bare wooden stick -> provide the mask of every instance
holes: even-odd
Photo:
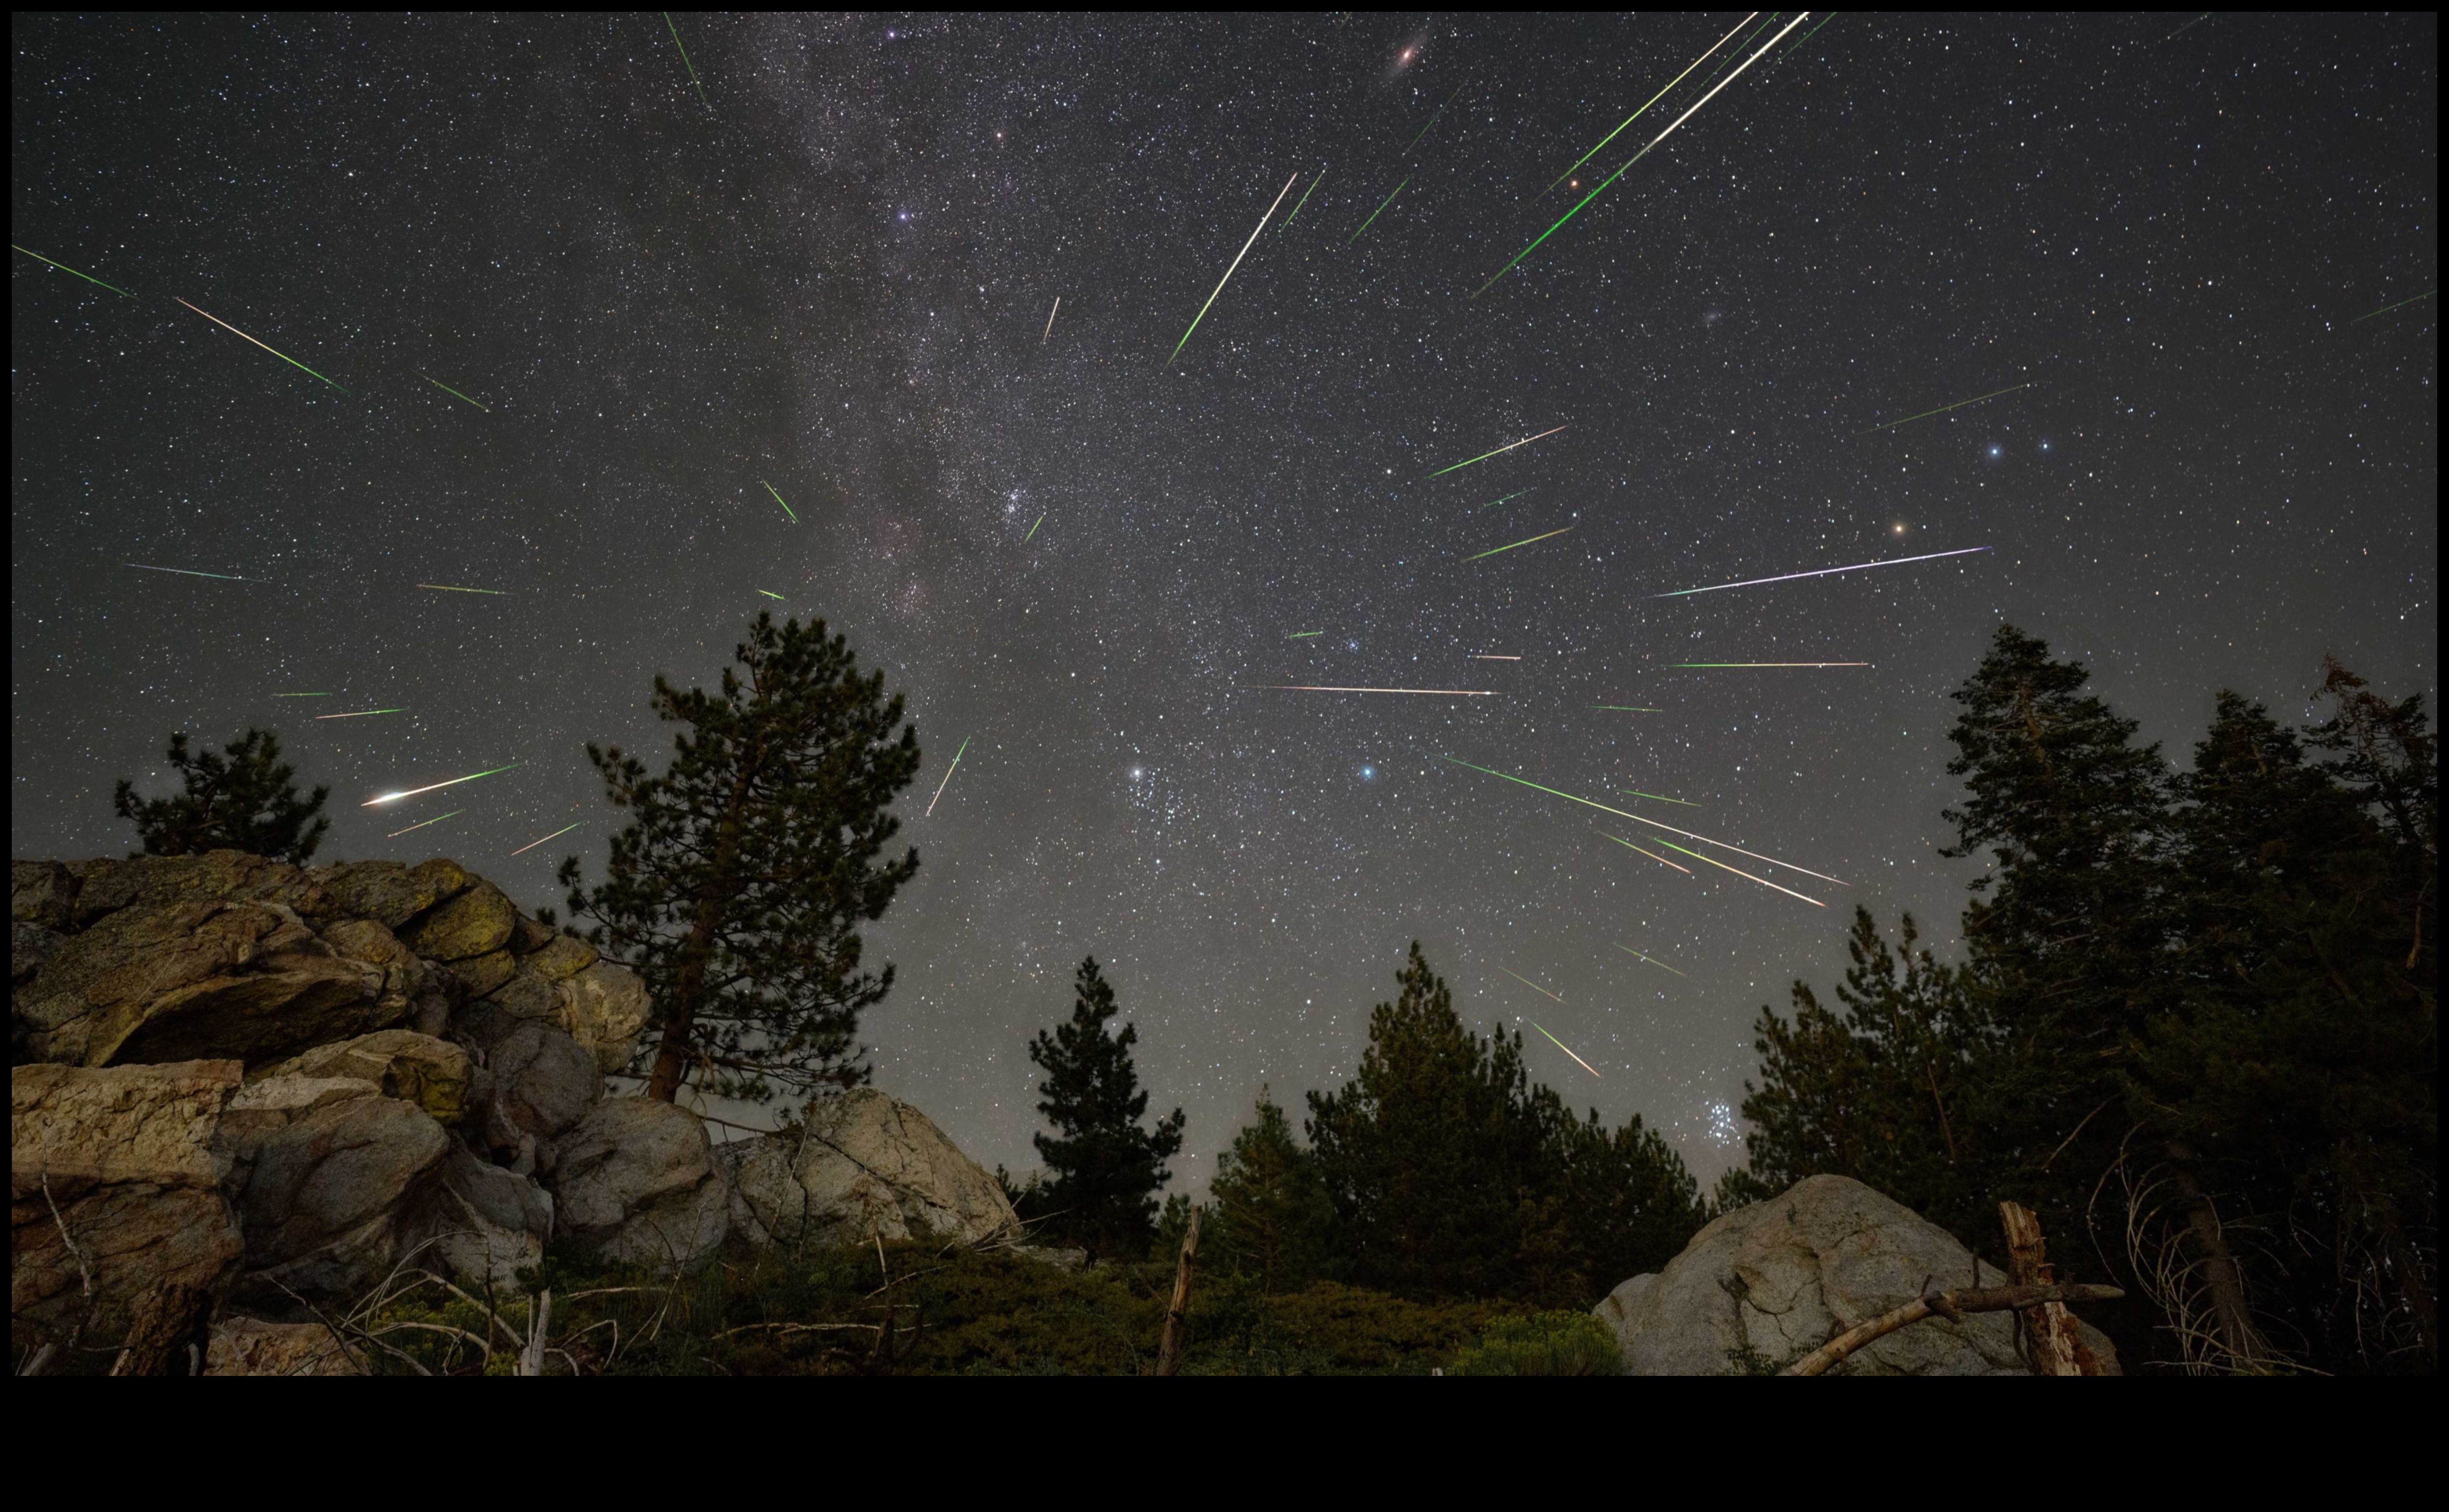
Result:
[[[1926,1294],[1843,1332],[1825,1345],[1782,1370],[1781,1375],[1808,1376],[1821,1375],[1860,1349],[1888,1334],[1935,1314],[1958,1322],[1962,1313],[2018,1310],[2049,1303],[2116,1300],[2125,1296],[2122,1289],[2098,1285],[2079,1284],[1964,1289]]]
[[[2055,1376],[2099,1375],[2106,1373],[2099,1361],[2083,1343],[2074,1316],[2061,1303],[2050,1302],[2018,1311],[2019,1336],[2027,1358],[2037,1374]],[[2012,1200],[2001,1200],[1999,1208],[2008,1249],[2012,1281],[2019,1285],[2049,1286],[2056,1281],[2048,1260],[2038,1217],[2033,1211]]]
[[[1199,1235],[1201,1209],[1193,1206],[1178,1263],[1177,1273],[1167,1314],[1163,1329],[1158,1355],[1153,1373],[1159,1376],[1174,1376],[1179,1365],[1187,1303]]]

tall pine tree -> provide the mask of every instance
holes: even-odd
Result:
[[[1203,1256],[1241,1273],[1255,1275],[1267,1293],[1297,1290],[1322,1273],[1333,1209],[1313,1156],[1297,1138],[1282,1107],[1263,1091],[1252,1121],[1238,1132],[1230,1146],[1219,1155],[1209,1187],[1208,1218],[1202,1236]]]
[[[208,747],[191,753],[187,735],[172,734],[165,758],[181,778],[182,792],[163,799],[140,799],[131,781],[120,780],[114,794],[115,813],[136,824],[145,855],[185,855],[226,848],[302,865],[312,857],[331,823],[319,813],[331,789],[322,785],[301,797],[295,783],[295,769],[281,760],[279,739],[272,732],[248,729],[220,753]]]
[[[1167,1163],[1181,1148],[1186,1117],[1179,1108],[1149,1130],[1140,1126],[1149,1099],[1140,1087],[1130,1050],[1137,1041],[1135,1025],[1108,1026],[1119,1010],[1112,989],[1090,956],[1076,972],[1074,1011],[1069,1021],[1034,1037],[1028,1051],[1044,1073],[1038,1108],[1057,1133],[1032,1137],[1049,1174],[1033,1204],[1046,1213],[1051,1234],[1087,1249],[1095,1259],[1144,1253],[1155,1231],[1156,1195],[1169,1178]]]
[[[684,726],[667,771],[657,776],[619,749],[587,748],[612,804],[633,817],[612,839],[605,881],[587,889],[574,856],[560,868],[572,913],[595,921],[588,936],[607,957],[640,972],[649,987],[655,1037],[644,1050],[648,1096],[672,1101],[685,1082],[723,1096],[759,1100],[864,1081],[854,1041],[858,1015],[887,995],[895,970],[864,970],[858,925],[877,919],[918,865],[915,849],[895,859],[883,853],[899,826],[888,808],[916,774],[920,753],[900,696],[884,697],[882,674],[861,675],[845,638],[760,613],[715,693],[677,689],[658,676],[651,703],[662,719]]]

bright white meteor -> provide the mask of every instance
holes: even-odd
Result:
[[[520,764],[514,763],[416,789],[382,794],[360,805],[370,807],[393,802],[512,769]]]
[[[1654,598],[1675,597],[1837,574],[1898,565],[1904,565],[1992,550],[1987,545],[1897,559],[1892,559],[1719,584],[1655,595]]]
[[[1200,322],[1204,319],[1205,315],[1238,268],[1240,262],[1263,230],[1264,226],[1272,217],[1275,209],[1281,205],[1281,201],[1298,177],[1297,171],[1287,182],[1285,185],[1253,232],[1249,239],[1231,264],[1218,285],[1184,335],[1167,362],[1169,367]],[[1051,313],[1049,331],[1052,317]]]
[[[1494,690],[1457,690],[1298,685],[1253,685],[1256,689],[1277,691],[1319,691],[1350,693],[1412,694],[1437,696],[1461,696],[1468,697],[1494,696]]]

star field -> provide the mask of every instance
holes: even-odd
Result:
[[[1683,87],[1552,194],[1549,182],[1734,23],[1734,14],[1479,19],[675,17],[704,99],[656,18],[13,18],[13,240],[135,295],[128,299],[12,253],[12,848],[20,857],[119,854],[112,780],[160,776],[165,735],[273,727],[337,820],[319,859],[451,855],[536,907],[562,854],[601,862],[609,818],[581,745],[669,749],[645,704],[651,676],[710,681],[756,610],[824,616],[909,699],[927,761],[900,808],[922,869],[869,940],[900,984],[862,1026],[880,1085],[917,1103],[985,1164],[1034,1165],[1029,1034],[1064,1015],[1080,956],[1106,963],[1156,1106],[1190,1112],[1181,1179],[1197,1184],[1263,1083],[1288,1102],[1348,1073],[1413,937],[1479,1026],[1537,1016],[1603,1082],[1532,1037],[1532,1065],[1577,1104],[1662,1125],[1706,1180],[1735,1157],[1752,1018],[1797,976],[1831,980],[1855,902],[1949,941],[1972,862],[1943,861],[1947,700],[2002,619],[2092,662],[2101,690],[2181,758],[2223,684],[2297,717],[2326,650],[2395,695],[2437,686],[2437,135],[2435,18],[2250,15],[1902,18],[1850,13],[1763,57],[1502,280],[1472,292],[1702,91]],[[1625,822],[1439,759],[1455,756],[1844,878],[1842,888],[1712,852],[1827,908],[1675,856],[1688,875],[1608,840]],[[1975,545],[1982,554],[1676,599],[1673,590]],[[1166,355],[1282,188],[1274,216],[1175,360]],[[177,305],[182,297],[331,378],[342,394]],[[1280,684],[1487,690],[1478,698],[1279,692]],[[364,799],[513,762],[515,770],[394,806]],[[1861,668],[1695,670],[1673,663],[1818,660]],[[2027,387],[1885,431],[1876,426],[2015,384]],[[1559,425],[1561,432],[1437,477],[1451,464]],[[130,562],[241,576],[236,583],[129,570]]]

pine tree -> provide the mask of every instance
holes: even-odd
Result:
[[[560,868],[572,913],[595,921],[588,936],[604,953],[646,977],[653,1007],[647,1096],[672,1101],[685,1082],[720,1095],[754,1100],[864,1081],[854,1042],[858,1016],[889,992],[895,969],[863,970],[859,924],[877,919],[918,865],[915,849],[893,860],[882,853],[899,827],[888,808],[916,772],[920,753],[899,695],[884,698],[882,674],[861,675],[845,638],[760,613],[714,695],[655,679],[652,705],[664,721],[684,725],[667,770],[656,777],[618,748],[587,748],[613,805],[634,816],[612,839],[605,881],[586,889],[574,856]]]
[[[1584,1121],[1571,1124],[1566,1146],[1564,1211],[1569,1215],[1575,1273],[1585,1278],[1585,1290],[1604,1292],[1635,1274],[1657,1272],[1683,1250],[1708,1216],[1696,1181],[1674,1148],[1637,1116],[1610,1132],[1592,1108]]]
[[[1166,1162],[1181,1150],[1186,1118],[1180,1108],[1147,1130],[1140,1125],[1149,1099],[1140,1087],[1130,1050],[1138,1040],[1133,1024],[1108,1029],[1119,1009],[1112,990],[1092,957],[1085,959],[1076,974],[1074,1009],[1070,1021],[1033,1038],[1028,1051],[1047,1077],[1038,1086],[1039,1111],[1058,1132],[1032,1137],[1049,1174],[1041,1192],[1052,1234],[1089,1250],[1092,1257],[1138,1256],[1155,1233],[1156,1196],[1170,1175]]]
[[[1266,1293],[1298,1290],[1321,1273],[1333,1209],[1312,1154],[1299,1141],[1284,1113],[1263,1089],[1252,1122],[1241,1128],[1230,1146],[1219,1156],[1209,1189],[1209,1216],[1203,1231],[1202,1250],[1236,1272],[1256,1276]]]
[[[139,799],[131,781],[119,780],[113,796],[116,813],[135,822],[146,855],[184,855],[226,848],[302,865],[313,856],[331,822],[319,814],[331,789],[319,786],[303,798],[295,785],[295,768],[281,761],[279,739],[273,733],[249,728],[220,754],[207,747],[191,755],[186,734],[172,734],[165,758],[182,778],[182,793],[164,799]]]

